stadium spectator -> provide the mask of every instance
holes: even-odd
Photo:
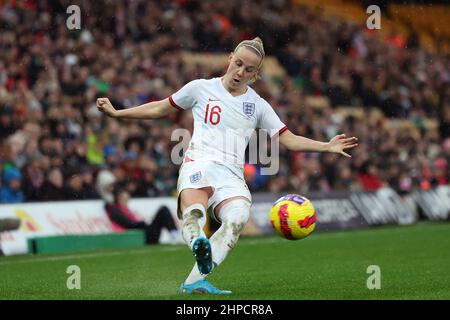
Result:
[[[114,202],[114,196],[113,192],[114,190],[115,184],[117,180],[116,176],[110,171],[106,169],[104,169],[99,172],[96,179],[96,190],[106,205],[115,203]]]
[[[364,189],[364,190],[371,191],[375,191],[382,187],[383,186],[383,182],[381,180],[378,175],[378,168],[375,164],[368,162],[367,162],[362,165],[361,171],[358,177]]]
[[[51,168],[47,175],[42,187],[41,200],[46,201],[55,201],[66,200],[68,196],[64,187],[64,178],[62,173],[59,168]],[[75,198],[75,195],[68,195],[73,199]]]
[[[3,184],[0,190],[0,203],[20,203],[24,201],[24,195],[21,189],[21,182],[22,176],[19,170],[16,168],[11,167],[4,170],[3,175]]]
[[[99,195],[95,189],[94,184],[94,180],[93,173],[87,168],[81,168],[80,171],[81,181],[82,179],[83,197],[85,199],[98,199]]]
[[[151,171],[144,171],[142,179],[139,180],[136,188],[133,194],[136,197],[144,197],[149,198],[156,197],[164,193],[158,188],[154,173]]]
[[[94,199],[98,198],[97,194],[92,186],[92,177],[89,171],[82,170],[82,173],[76,173],[69,176],[64,192],[65,192],[65,198],[68,199],[74,198],[78,200]]]
[[[169,209],[165,206],[160,207],[151,223],[148,223],[136,216],[128,206],[130,195],[128,191],[120,187],[116,187],[114,191],[114,203],[106,205],[105,208],[108,216],[115,230],[119,232],[128,229],[134,229],[143,230],[145,233],[145,240],[146,244],[155,244],[159,242],[161,232],[165,227],[169,232],[173,243],[180,243],[180,235]]]
[[[23,189],[25,197],[28,201],[39,201],[42,197],[41,195],[43,183],[44,183],[45,175],[43,168],[43,163],[45,160],[44,156],[40,155],[36,155],[28,159],[27,163],[23,169],[24,178],[23,181]]]

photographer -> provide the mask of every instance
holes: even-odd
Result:
[[[129,192],[125,189],[121,188],[116,188],[113,193],[114,197],[114,202],[105,206],[108,215],[116,231],[122,231],[128,229],[139,229],[145,231],[145,240],[146,244],[158,244],[162,229],[166,228],[170,233],[173,243],[178,243],[180,238],[175,222],[169,210],[166,206],[161,206],[151,224],[148,224],[144,221],[139,219],[128,207],[128,203],[130,196]]]

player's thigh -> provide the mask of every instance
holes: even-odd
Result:
[[[213,192],[211,187],[206,187],[202,188],[197,188],[199,189],[192,188],[188,188],[181,191],[180,196],[180,208],[182,213],[185,209],[194,204],[200,203],[204,206],[206,211],[208,204],[208,200],[210,196],[211,196]]]
[[[249,199],[247,197],[243,196],[234,196],[220,202],[215,208],[214,211],[214,215],[218,218],[220,219],[220,214],[221,210],[224,206],[232,201],[239,199],[242,199],[247,201],[250,203]]]

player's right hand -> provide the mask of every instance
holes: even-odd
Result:
[[[115,116],[116,112],[116,110],[112,105],[109,99],[107,98],[98,98],[96,102],[97,107],[99,111],[106,113],[108,116],[113,117]]]

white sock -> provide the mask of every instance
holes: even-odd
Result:
[[[214,266],[220,265],[224,260],[228,254],[234,247],[239,239],[240,233],[245,226],[249,218],[250,210],[250,204],[247,200],[237,199],[227,204],[221,209],[220,216],[222,223],[221,227],[214,233],[210,239],[212,250],[212,257],[214,262]]]
[[[197,238],[201,236],[205,236],[203,229],[206,223],[206,211],[203,205],[199,203],[190,206],[183,211],[183,217],[182,236],[184,240],[192,251],[192,244]]]
[[[189,285],[200,280],[202,280],[206,278],[206,275],[204,275],[200,273],[196,262],[191,272],[185,281],[185,284]]]

